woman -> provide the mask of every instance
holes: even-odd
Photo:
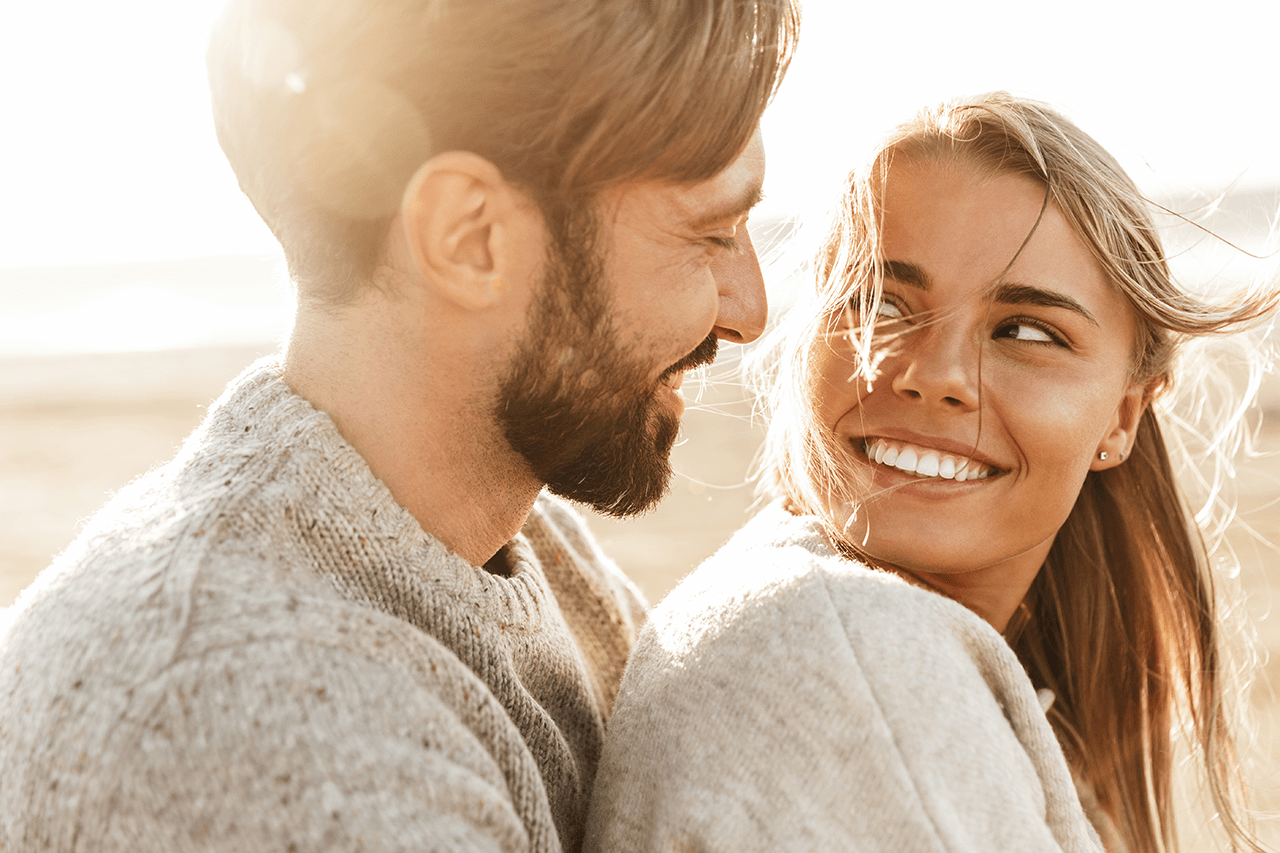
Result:
[[[1220,602],[1203,541],[1179,493],[1154,403],[1171,383],[1176,349],[1191,337],[1244,328],[1275,309],[1275,292],[1207,302],[1174,285],[1145,202],[1112,157],[1070,122],[1041,104],[994,93],[927,111],[894,133],[850,182],[844,205],[817,264],[816,289],[779,333],[765,471],[778,499],[656,609],[624,680],[597,782],[588,850],[1065,850],[1156,851],[1176,848],[1171,786],[1176,724],[1181,723],[1204,771],[1206,789],[1233,848],[1258,848],[1241,810],[1218,619]]]

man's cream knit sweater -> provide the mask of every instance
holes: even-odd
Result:
[[[761,513],[652,612],[626,672],[602,758],[584,849],[592,853],[857,851],[861,853],[1092,853],[1100,848],[1077,797],[1066,763],[1025,672],[1005,642],[986,622],[955,602],[844,558],[831,548],[814,518],[793,518],[776,503]]]
[[[644,609],[637,593],[597,549],[577,517],[560,503],[542,496],[522,532],[499,553],[509,577],[472,567],[422,531],[324,415],[288,390],[275,362],[256,364],[233,384],[173,461],[121,491],[64,554],[19,599],[0,644],[0,850],[129,851],[578,850],[609,707]]]

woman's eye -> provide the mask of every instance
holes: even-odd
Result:
[[[900,307],[892,303],[882,300],[877,307],[876,316],[878,320],[897,320],[905,318],[905,314]]]
[[[1026,323],[1007,323],[996,330],[992,337],[1029,342],[1060,344],[1060,341],[1044,329],[1038,326]]]
[[[907,315],[900,306],[890,301],[882,299],[876,306],[874,317],[876,321],[895,321],[905,319]],[[860,297],[855,296],[849,300],[849,306],[853,316],[859,318],[862,314],[862,305]]]

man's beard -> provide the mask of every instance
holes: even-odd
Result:
[[[547,263],[539,294],[531,308],[529,327],[501,383],[496,414],[509,444],[524,457],[534,473],[556,495],[588,505],[604,514],[619,518],[639,514],[655,506],[667,492],[671,478],[670,453],[678,433],[679,417],[658,400],[662,381],[649,378],[653,367],[627,356],[613,327],[594,221],[587,213],[570,214],[558,229],[553,223]],[[714,360],[718,342],[712,333],[689,355],[663,373],[662,378]]]

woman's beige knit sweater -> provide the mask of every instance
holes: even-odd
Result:
[[[636,592],[596,548],[577,517],[554,499],[540,498],[524,530],[499,553],[509,577],[474,568],[423,532],[330,422],[282,383],[278,364],[267,360],[235,381],[174,460],[121,491],[74,543],[19,599],[0,645],[0,850],[224,851],[402,850],[577,851],[608,711],[644,608]]]
[[[1100,848],[1077,797],[1068,768],[1030,681],[1012,651],[991,626],[956,602],[846,559],[832,550],[815,518],[794,518],[776,504],[764,510],[652,612],[623,680],[597,780],[585,847],[591,853],[714,853],[844,851],[863,853],[1093,853]]]

